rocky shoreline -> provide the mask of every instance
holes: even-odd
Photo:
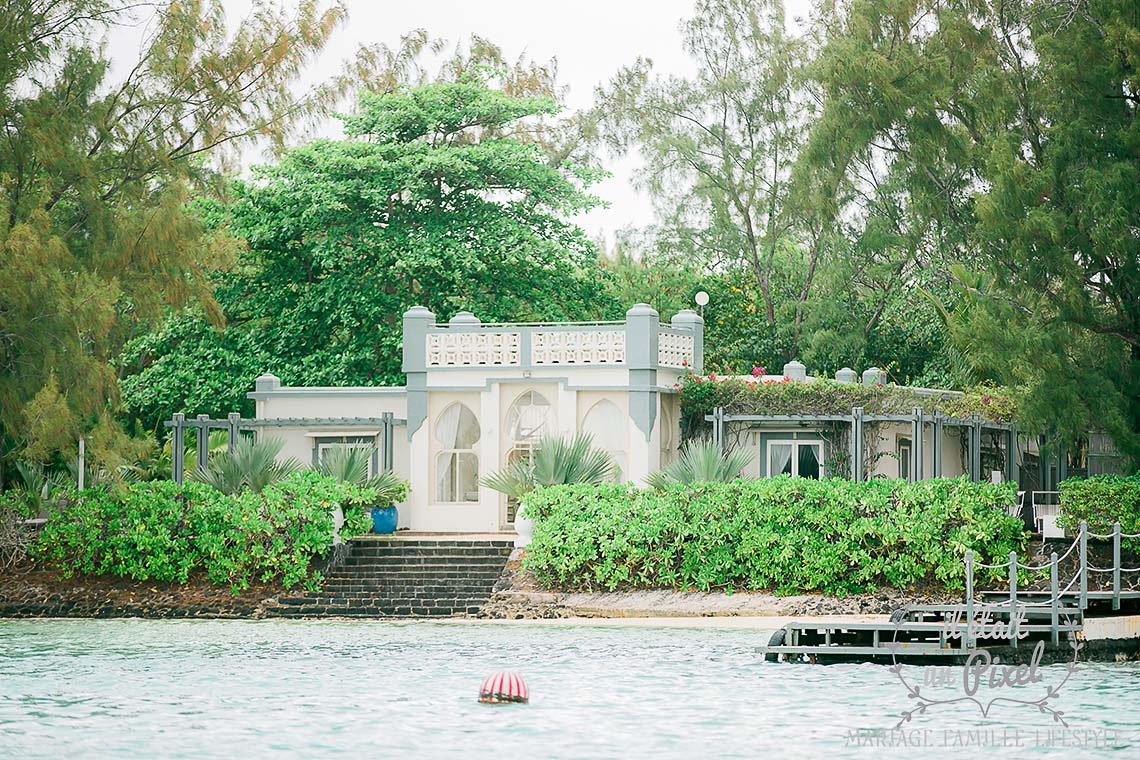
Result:
[[[66,578],[56,571],[26,566],[5,571],[0,577],[0,617],[16,618],[43,617],[86,618],[192,618],[239,619],[263,617],[265,604],[275,599],[282,590],[277,584],[256,584],[237,595],[227,588],[217,586],[204,579],[193,579],[185,584],[133,580],[110,576],[85,576]]]
[[[476,617],[486,619],[538,619],[571,618],[774,616],[888,615],[896,609],[917,603],[930,604],[959,602],[962,596],[958,593],[906,592],[895,589],[880,589],[877,593],[837,597],[815,594],[784,596],[754,591],[712,592],[662,590],[636,590],[604,592],[551,591],[542,587],[531,573],[522,567],[522,552],[516,549],[508,562],[492,597]]]
[[[489,620],[592,618],[803,617],[847,615],[886,615],[909,604],[941,604],[961,602],[960,592],[880,590],[874,593],[837,597],[815,594],[783,596],[757,591],[713,592],[663,590],[633,590],[606,592],[559,591],[542,588],[532,574],[522,567],[523,550],[514,550],[489,600],[473,618]],[[183,584],[133,580],[109,576],[63,578],[58,572],[30,565],[0,572],[0,617],[161,618],[221,618],[256,619],[273,616],[284,589],[278,584],[256,584],[238,594],[199,578]]]

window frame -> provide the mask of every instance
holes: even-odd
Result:
[[[817,459],[819,474],[817,479],[822,480],[826,478],[826,470],[824,456],[824,441],[817,439],[774,438],[764,440],[764,471],[767,477],[778,477],[786,473],[771,473],[771,446],[776,445],[789,445],[793,448],[790,463],[792,468],[790,477],[799,477],[799,448],[808,446],[815,447],[817,451]]]
[[[898,479],[910,482],[912,478],[912,472],[913,442],[909,436],[900,435],[896,437],[895,455],[898,461]]]
[[[479,493],[480,465],[479,445],[483,437],[483,429],[478,417],[465,402],[456,400],[446,405],[440,414],[433,419],[431,433],[435,450],[432,459],[432,484],[433,504],[442,505],[470,505],[480,503]],[[470,414],[476,425],[478,434],[473,441],[470,448],[458,448],[446,447],[440,439],[438,425],[441,419],[455,406],[460,407],[460,420],[465,410]],[[440,469],[442,456],[455,457],[455,466],[451,468],[451,489],[454,494],[462,494],[459,462],[463,455],[474,456],[475,466],[474,499],[446,500],[440,497]]]
[[[312,441],[312,465],[315,467],[321,463],[323,451],[333,447],[348,447],[357,448],[370,447],[372,451],[368,465],[368,477],[375,477],[379,472],[379,460],[380,446],[377,440],[380,435],[374,434],[372,435],[316,435],[310,436]]]

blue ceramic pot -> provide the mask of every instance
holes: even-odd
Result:
[[[370,510],[375,534],[390,534],[395,532],[397,528],[398,518],[398,510],[394,505],[387,507],[381,508],[377,507]]]

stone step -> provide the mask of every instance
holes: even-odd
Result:
[[[366,566],[389,567],[431,565],[471,565],[500,566],[505,564],[506,558],[502,556],[462,555],[449,555],[437,555],[415,556],[399,555],[380,557],[359,557],[350,555],[345,559],[344,566]]]
[[[446,540],[424,539],[396,539],[373,536],[366,536],[352,539],[349,543],[354,547],[403,547],[407,548],[422,547],[448,547],[513,548],[514,544],[513,539],[491,540]]]
[[[499,559],[509,557],[512,552],[509,548],[496,549],[474,548],[434,547],[404,549],[400,547],[388,547],[366,548],[354,547],[349,554],[349,558],[400,558],[423,557],[474,557]]]
[[[490,592],[484,589],[449,588],[445,589],[410,590],[406,589],[369,590],[357,591],[338,589],[326,589],[319,592],[282,597],[282,599],[298,599],[324,597],[333,597],[349,599],[413,598],[422,598],[426,599],[467,597],[474,598],[486,598]]]
[[[274,610],[269,613],[277,617],[294,618],[337,617],[398,618],[451,617],[474,615],[482,608],[478,605],[469,605],[465,607],[420,607],[416,606],[394,607],[344,607],[315,605],[299,607],[285,607]]]
[[[302,597],[284,597],[279,600],[279,605],[291,607],[318,606],[333,607],[399,607],[408,606],[431,607],[455,607],[480,606],[486,600],[482,597],[471,595],[448,595],[436,597],[411,597],[399,595],[348,597],[341,595],[307,595]]]
[[[384,586],[380,587],[354,586],[346,582],[345,585],[321,587],[319,594],[354,595],[364,595],[377,596],[399,594],[410,596],[446,596],[450,594],[469,594],[475,596],[488,596],[494,589],[494,585],[482,586],[467,585],[459,586]]]
[[[503,565],[416,565],[404,567],[364,567],[358,572],[354,572],[356,567],[340,567],[327,576],[327,580],[340,580],[344,578],[362,579],[375,581],[387,578],[393,580],[406,580],[410,578],[473,578],[481,580],[488,578],[498,578],[503,572]]]

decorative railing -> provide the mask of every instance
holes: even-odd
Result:
[[[521,360],[520,347],[520,333],[516,331],[470,331],[448,332],[429,332],[427,336],[427,367],[503,366],[518,366]]]
[[[653,310],[646,306],[637,313],[632,310],[625,321],[557,323],[483,323],[468,312],[460,312],[445,324],[429,321],[435,316],[425,309],[412,309],[405,316],[405,341],[423,341],[424,352],[407,354],[405,359],[429,368],[505,367],[536,368],[572,365],[623,366],[633,369],[683,369],[699,365],[701,327],[698,315],[685,313],[672,324],[660,324]]]
[[[531,361],[534,365],[597,364],[617,364],[624,363],[626,359],[626,334],[624,328],[612,329],[595,329],[588,330],[534,331],[531,335]]]
[[[694,336],[689,332],[666,328],[661,328],[658,334],[658,365],[663,367],[680,368],[685,368],[693,366],[694,356]]]

